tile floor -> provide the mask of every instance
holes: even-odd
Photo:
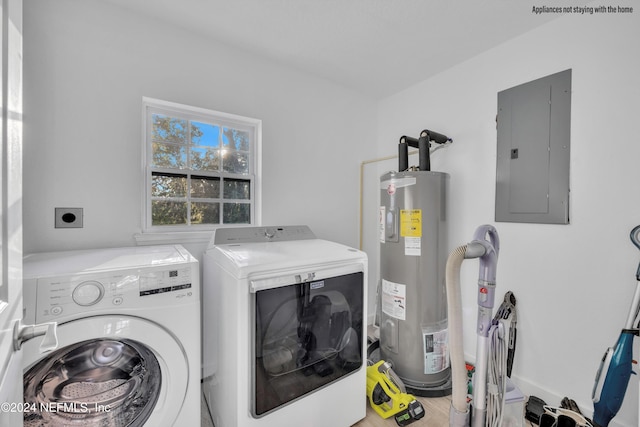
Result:
[[[429,398],[417,397],[422,404],[425,410],[425,416],[413,425],[421,427],[443,427],[448,425],[448,418],[451,401],[451,396],[445,396],[447,397]],[[398,427],[393,418],[383,419],[367,404],[367,410],[366,417],[352,427]],[[201,406],[202,420],[201,427],[215,427],[210,417],[207,405],[203,395],[201,395]],[[531,422],[525,421],[523,425],[527,427],[535,426]],[[331,426],[334,427],[343,427],[341,426]]]

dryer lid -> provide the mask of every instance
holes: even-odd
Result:
[[[366,254],[360,251],[341,244],[320,239],[255,243],[245,243],[217,245],[207,251],[206,254],[237,278],[244,278],[254,273],[273,272],[296,269],[301,267],[320,268],[333,264],[366,263]]]

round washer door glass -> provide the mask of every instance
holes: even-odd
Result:
[[[137,317],[118,315],[98,315],[57,324],[59,348],[46,354],[40,351],[41,336],[23,342],[23,357],[25,408],[24,425],[28,427],[35,425],[46,427],[56,426],[109,427],[122,425],[127,427],[173,425],[179,415],[190,384],[188,357],[184,347],[175,335],[157,323]],[[109,407],[95,407],[94,403],[107,405],[110,400]],[[108,418],[102,419],[99,412],[107,412]],[[129,396],[129,401],[125,402],[124,396]],[[120,422],[117,417],[125,417]]]
[[[103,338],[88,340],[66,346],[53,352],[29,369],[24,375],[24,401],[32,410],[24,414],[24,426],[68,426],[72,425],[93,426],[141,426],[147,421],[157,401],[161,385],[161,377],[160,366],[156,357],[146,346],[135,340]]]

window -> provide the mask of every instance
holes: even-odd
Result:
[[[146,231],[206,230],[224,225],[258,224],[260,192],[259,182],[261,131],[261,121],[209,110],[145,98],[143,98],[144,120],[145,197],[144,222]]]

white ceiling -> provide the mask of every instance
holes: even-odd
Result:
[[[533,14],[534,1],[520,0],[152,0],[102,0],[145,14],[224,42],[232,46],[330,80],[376,98],[391,95],[553,19],[561,14]],[[555,0],[553,6],[584,4],[584,0]]]

